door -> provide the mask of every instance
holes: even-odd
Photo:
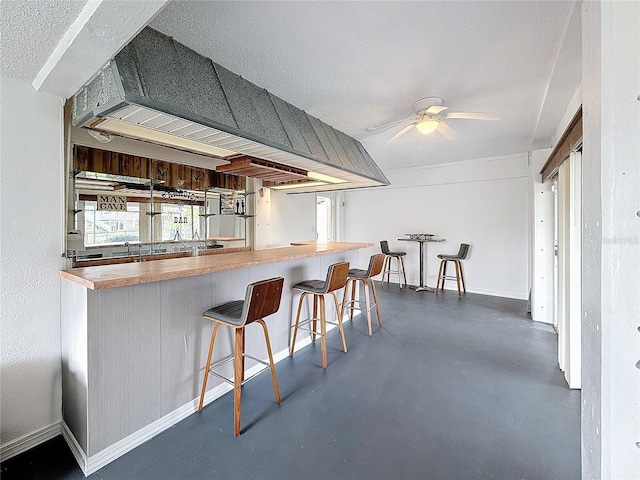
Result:
[[[570,388],[580,388],[581,366],[581,226],[581,152],[573,152],[568,160],[560,166],[557,179],[556,226],[557,250],[557,266],[555,296],[555,323],[558,333],[558,363],[565,376]]]
[[[342,241],[343,237],[343,214],[344,204],[342,192],[324,192],[316,194],[316,241],[323,242]]]

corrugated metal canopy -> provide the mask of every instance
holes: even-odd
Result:
[[[73,124],[200,152],[204,151],[222,158],[243,154],[342,179],[343,183],[300,188],[296,192],[330,190],[388,185],[388,180],[358,141],[219,65],[176,42],[171,38],[147,27],[92,80],[74,96]]]

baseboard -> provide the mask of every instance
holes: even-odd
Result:
[[[61,422],[57,422],[46,427],[6,443],[0,446],[0,461],[5,461],[38,445],[61,434]]]
[[[73,455],[85,476],[87,476],[86,469],[87,460],[86,456],[84,452],[77,441],[75,437],[64,420],[63,419],[61,429],[63,438],[64,438]]]
[[[520,300],[528,300],[528,294],[520,294],[512,292],[502,292],[489,290],[477,289],[467,289],[466,293],[470,293],[482,295]],[[445,292],[454,292],[457,294],[457,287],[445,287]]]
[[[86,477],[91,474],[149,440],[197,411],[199,402],[199,396],[191,401],[152,423],[96,454],[88,457],[79,445],[74,436],[65,423],[62,424],[62,433],[77,462]],[[227,383],[223,383],[206,392],[204,401],[204,405],[209,404],[226,393],[232,390],[232,386]],[[285,349],[273,355],[275,363],[289,356],[289,350]],[[245,371],[248,378],[265,367],[259,364]],[[309,338],[296,343],[299,348],[311,342]]]
[[[86,477],[91,474],[149,440],[197,411],[199,402],[199,396],[191,401],[152,423],[128,436],[98,453],[89,457],[85,453],[66,424],[62,422],[62,433],[77,462]],[[233,389],[230,384],[223,383],[206,392],[204,402],[205,406]],[[289,348],[277,352],[274,356],[274,364],[289,357]],[[260,363],[244,372],[247,378],[265,368]],[[310,336],[301,339],[296,342],[296,350],[311,344]],[[60,434],[60,423],[56,432]],[[331,325],[328,331],[336,327]]]

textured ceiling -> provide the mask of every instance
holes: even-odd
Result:
[[[580,8],[574,1],[396,2],[311,2],[173,1],[160,12],[150,25],[209,58],[361,141],[382,170],[521,152],[547,146],[581,79]],[[2,75],[32,82],[84,5],[84,1],[0,0],[1,51]],[[390,144],[385,143],[398,129],[375,135],[364,129],[402,117],[411,112],[413,101],[429,95],[441,95],[452,111],[496,112],[502,115],[501,121],[450,120],[450,124],[460,135],[453,141],[437,136],[422,137],[418,148],[417,135],[412,131]],[[117,31],[108,38],[131,38],[147,22],[141,13],[138,25],[105,24],[97,19],[87,30]],[[148,2],[104,1],[99,4],[115,18],[125,10],[127,18],[136,17],[130,13],[133,4],[142,11]],[[110,59],[98,43],[83,42],[78,50],[94,52],[103,64]],[[55,74],[64,74],[64,64]],[[69,71],[68,79],[77,73]]]
[[[0,13],[2,32],[0,40],[0,62],[2,75],[31,83],[53,51],[64,34],[86,4],[86,0],[0,0]]]
[[[152,21],[150,25],[361,141],[381,168],[386,169],[522,152],[547,145],[568,103],[579,85],[581,75],[580,16],[572,2],[191,2],[173,1]],[[456,140],[446,140],[439,136],[422,137],[418,148],[415,130],[388,145],[386,141],[400,128],[376,135],[366,132],[366,127],[391,121],[410,113],[414,101],[428,95],[441,95],[452,111],[496,112],[503,116],[499,122],[451,120],[450,125],[461,135]]]

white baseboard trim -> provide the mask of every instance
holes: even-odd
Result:
[[[520,300],[528,300],[528,294],[522,294],[511,292],[502,292],[489,290],[477,289],[472,289],[474,290],[467,289],[467,293],[471,293],[476,294],[496,297],[513,299]],[[445,286],[445,291],[449,292],[455,292],[457,295],[457,288]]]
[[[62,426],[62,433],[74,456],[85,476],[91,475],[101,468],[149,440],[197,411],[199,402],[199,396],[191,401],[121,440],[89,458],[79,445],[72,433],[63,421]],[[205,392],[204,406],[208,404],[232,390],[232,386],[225,382]],[[285,349],[273,355],[275,363],[289,356],[289,350]],[[260,363],[246,371],[246,376],[249,377],[264,368]],[[299,348],[311,342],[308,338],[297,343]],[[60,433],[60,426],[57,431]]]
[[[64,421],[62,423],[62,433],[74,456],[85,476],[91,475],[101,468],[149,440],[197,411],[199,402],[199,396],[191,401],[103,450],[97,454],[87,457]],[[223,383],[205,392],[204,405],[207,405],[234,388],[229,384]],[[289,357],[289,348],[277,352],[274,356],[274,364]],[[307,336],[296,342],[296,351],[311,343],[311,337]],[[260,363],[245,371],[246,378],[265,368]],[[333,325],[326,330],[337,328]],[[60,433],[60,424],[58,424],[58,433]]]
[[[48,426],[14,440],[7,442],[0,446],[0,461],[5,461],[38,445],[61,434],[61,422],[57,422]]]
[[[86,465],[87,461],[85,453],[80,446],[75,437],[64,420],[63,419],[61,429],[62,431],[62,435],[65,440],[78,464],[83,472],[85,476],[87,476],[86,469]]]

